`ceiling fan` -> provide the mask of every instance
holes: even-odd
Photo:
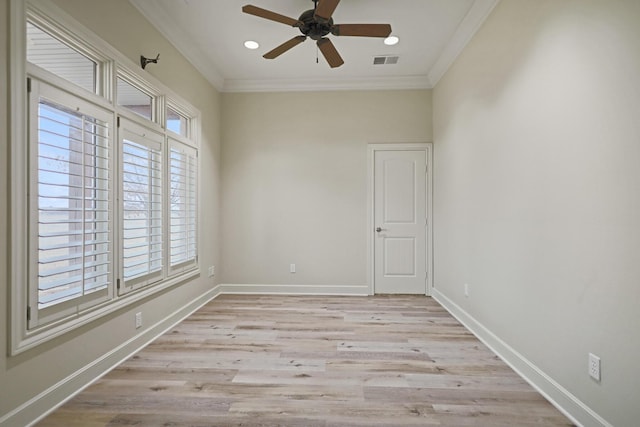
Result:
[[[243,6],[242,12],[298,28],[302,34],[291,39],[262,56],[267,59],[274,59],[303,42],[309,37],[314,40],[331,68],[335,68],[343,65],[344,61],[329,38],[325,37],[329,34],[336,36],[350,36],[387,38],[391,33],[391,26],[387,24],[334,24],[332,15],[341,0],[314,0],[314,9],[303,12],[297,20],[274,12],[251,5]]]

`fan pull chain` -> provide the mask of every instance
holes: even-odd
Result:
[[[319,61],[319,55],[318,53],[319,49],[317,45],[316,46],[316,62],[318,65]]]

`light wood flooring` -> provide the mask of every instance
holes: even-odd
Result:
[[[414,296],[336,297],[223,295],[212,301],[44,419],[38,426],[305,426],[569,426],[574,425],[516,374],[431,298]]]

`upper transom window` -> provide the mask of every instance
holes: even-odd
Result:
[[[171,107],[167,107],[166,125],[166,129],[167,129],[181,136],[188,137],[189,119],[184,115],[180,113]]]
[[[148,120],[153,120],[154,118],[153,112],[154,102],[154,97],[145,92],[122,78],[118,77],[117,80],[117,104]]]
[[[91,59],[32,24],[27,22],[27,60],[32,63],[78,86],[91,92],[96,93],[97,71],[97,63]]]

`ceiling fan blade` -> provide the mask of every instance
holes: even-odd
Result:
[[[305,41],[307,36],[301,35],[302,36],[297,36],[291,39],[284,43],[267,53],[262,56],[266,59],[274,59],[281,55],[292,48]]]
[[[339,67],[344,64],[344,61],[338,52],[333,44],[330,39],[326,38],[322,38],[317,41],[317,45],[320,50],[327,61],[331,68]]]
[[[392,33],[391,25],[387,24],[343,24],[332,26],[331,31],[334,36],[349,36],[372,37],[377,37],[386,38]]]
[[[322,21],[327,22],[329,21],[333,13],[339,4],[340,0],[319,0],[315,12],[314,17]]]
[[[242,12],[249,14],[259,17],[288,25],[295,27],[300,26],[302,23],[297,19],[291,18],[274,12],[251,5],[246,5],[242,7]]]

